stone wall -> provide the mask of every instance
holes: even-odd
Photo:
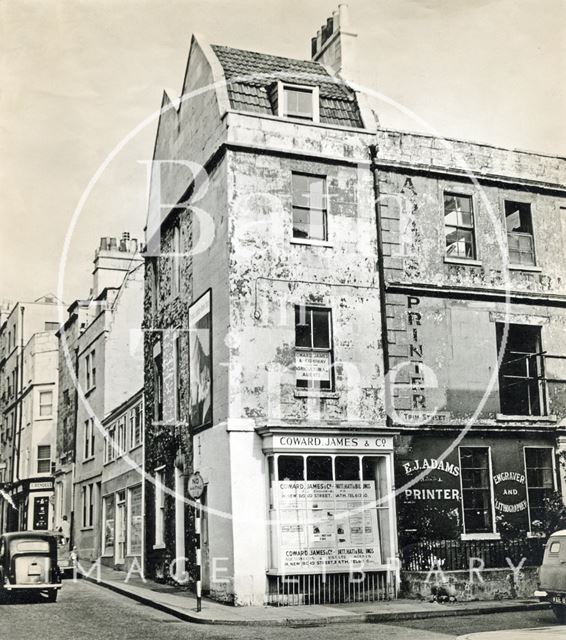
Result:
[[[511,568],[482,570],[480,579],[476,573],[470,575],[470,571],[448,571],[434,573],[430,575],[426,572],[414,572],[402,571],[401,576],[401,597],[431,600],[435,599],[440,600],[453,598],[459,601],[524,599],[531,599],[538,585],[538,569],[533,567],[527,567],[514,573]]]

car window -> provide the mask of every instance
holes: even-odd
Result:
[[[49,553],[49,542],[42,540],[20,540],[13,543],[12,542],[11,549],[13,553]]]
[[[550,545],[549,553],[554,554],[558,553],[560,550],[560,546],[561,546],[559,541],[552,541]]]

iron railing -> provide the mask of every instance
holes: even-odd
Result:
[[[520,566],[521,562],[523,567],[541,565],[546,539],[536,538],[522,538],[507,540],[430,540],[422,541],[404,547],[400,552],[402,569],[410,571],[428,571],[432,568],[444,571],[461,570],[467,570],[481,566],[486,569],[509,568],[511,562],[514,567]]]
[[[336,573],[301,575],[268,575],[268,585],[267,604],[274,606],[304,605],[380,601],[394,599],[397,594],[397,579],[395,571],[376,571],[359,573],[355,571],[351,573]]]

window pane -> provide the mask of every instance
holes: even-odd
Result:
[[[307,307],[303,306],[295,306],[295,343],[296,347],[307,348],[312,348],[311,335],[311,314]]]
[[[468,448],[462,447],[460,451],[460,456],[462,471],[463,503],[466,532],[486,532],[492,530],[491,491],[489,473],[489,454],[487,448]]]
[[[321,348],[326,349],[330,348],[330,334],[329,325],[330,313],[328,310],[320,309],[312,309],[313,335],[314,348]]]
[[[299,209],[293,208],[293,237],[298,238],[309,238],[310,228],[310,219],[309,210],[305,209]]]
[[[311,481],[324,480],[332,480],[332,460],[330,456],[307,456],[307,480]]]
[[[304,480],[304,462],[302,456],[279,456],[277,464],[278,468],[278,477],[279,481],[289,481]]]
[[[521,203],[510,201],[505,201],[505,209],[507,232],[520,232],[532,234],[532,220],[530,203]]]
[[[335,476],[337,481],[360,480],[360,467],[359,458],[354,456],[337,456],[335,459]]]
[[[297,115],[312,118],[312,112],[313,92],[310,90],[303,90],[288,88],[284,88],[284,96],[285,114],[292,115]]]

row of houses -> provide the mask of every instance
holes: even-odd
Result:
[[[147,577],[193,585],[199,579],[212,598],[239,604],[306,602],[318,596],[340,601],[353,596],[343,585],[353,570],[363,573],[359,597],[390,597],[398,592],[401,578],[424,568],[409,551],[425,544],[470,555],[470,544],[494,555],[509,539],[522,554],[548,527],[548,500],[566,494],[561,464],[566,446],[566,159],[382,128],[366,94],[347,81],[355,60],[355,36],[343,4],[312,40],[312,60],[306,61],[217,46],[193,35],[180,101],[164,95],[157,131],[143,253],[131,239],[104,239],[96,254],[92,295],[71,305],[64,322],[45,338],[57,346],[58,376],[52,381],[53,469],[47,470],[43,441],[29,447],[33,461],[24,475],[21,447],[25,418],[8,419],[12,405],[5,405],[3,431],[4,487],[16,507],[4,503],[4,522],[36,529],[44,494],[47,525],[57,528],[67,516],[80,557],[128,570],[138,562]],[[4,348],[2,384],[6,384],[29,340],[17,327],[12,350]],[[197,522],[186,480],[196,473],[203,480]],[[37,386],[37,419],[48,399]],[[15,307],[2,329],[2,336],[18,316]],[[14,383],[16,403],[26,386]]]

